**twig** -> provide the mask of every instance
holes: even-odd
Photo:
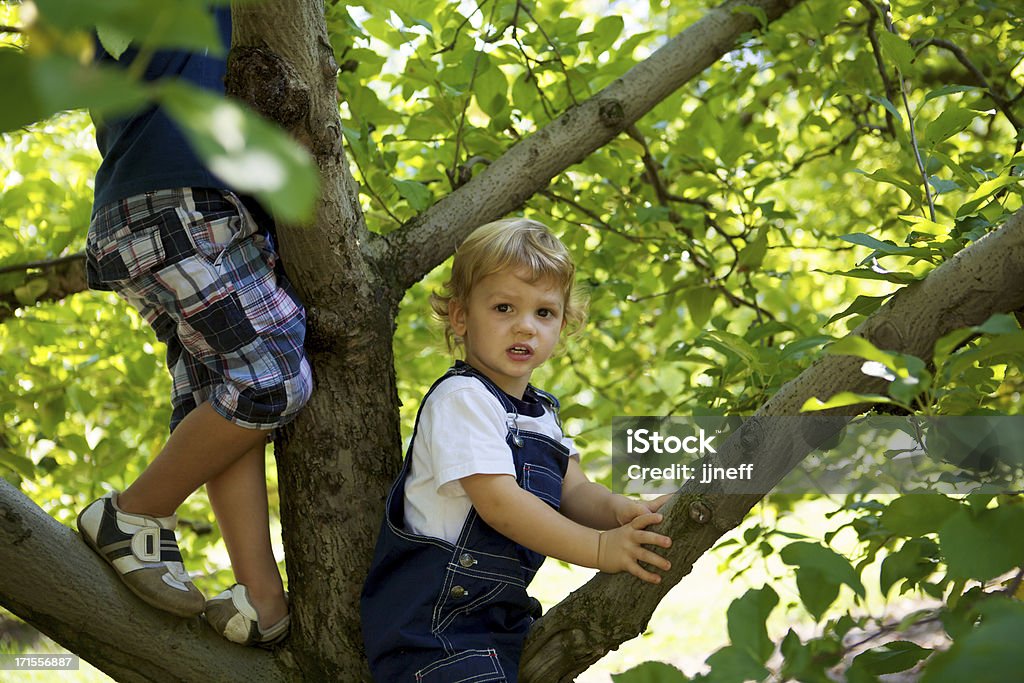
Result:
[[[930,39],[926,40],[911,41],[912,45],[924,47],[933,46],[942,48],[952,53],[960,64],[964,66],[984,90],[988,92],[1000,110],[1018,133],[1022,128],[1022,123],[1012,110],[1012,104],[1022,95],[1024,91],[1011,100],[1007,99],[1007,95],[993,87],[978,67],[971,61],[963,50],[953,42],[943,39]],[[1019,138],[1015,148],[1015,153],[1020,152],[1022,142]]]
[[[85,259],[85,252],[79,252],[74,254],[64,256],[52,259],[36,261],[0,267],[0,275],[30,270],[51,268],[66,263]]]
[[[476,13],[480,11],[489,0],[483,0],[473,11],[467,15],[456,29],[452,40],[446,45],[431,54],[435,55],[441,54],[453,50],[460,36],[462,31]]]
[[[0,25],[0,33],[17,34],[22,34],[25,32],[23,28],[13,26],[5,25]]]
[[[930,187],[916,138],[914,119],[906,92],[906,83],[900,67],[895,64],[899,80],[901,96],[908,119],[910,138],[916,162],[922,178],[923,186],[929,210],[929,217],[931,221],[936,222],[936,213]],[[891,9],[888,0],[881,0],[883,11],[883,20],[888,31],[894,35],[899,36],[892,22]]]
[[[867,23],[867,33],[872,46],[872,50],[876,63],[878,71],[881,77],[886,95],[890,102],[894,99],[893,86],[885,67],[880,46],[875,29],[875,25],[877,21],[877,14],[874,13],[874,9],[868,0],[861,0],[861,4],[865,6],[873,14]],[[894,139],[896,136],[895,124],[891,112],[885,109],[886,120],[888,130]]]

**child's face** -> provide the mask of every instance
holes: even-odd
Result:
[[[484,374],[508,394],[522,398],[533,370],[544,362],[553,352],[565,323],[563,294],[553,282],[545,280],[530,283],[521,271],[505,270],[490,275],[480,280],[472,289],[467,304],[452,300],[449,305],[449,316],[454,333],[463,338],[466,350],[466,361]]]

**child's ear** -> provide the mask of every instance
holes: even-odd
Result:
[[[465,337],[466,327],[466,313],[465,309],[457,299],[453,298],[448,301],[448,314],[451,327],[456,336],[461,337]]]

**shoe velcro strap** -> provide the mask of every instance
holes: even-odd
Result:
[[[180,562],[182,558],[173,531],[154,527],[146,527],[134,533],[131,542],[131,549],[134,556],[142,562]]]

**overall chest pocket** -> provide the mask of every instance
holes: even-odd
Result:
[[[523,466],[523,480],[522,487],[550,505],[556,509],[560,508],[560,501],[563,477],[556,471],[540,464],[526,462]]]

